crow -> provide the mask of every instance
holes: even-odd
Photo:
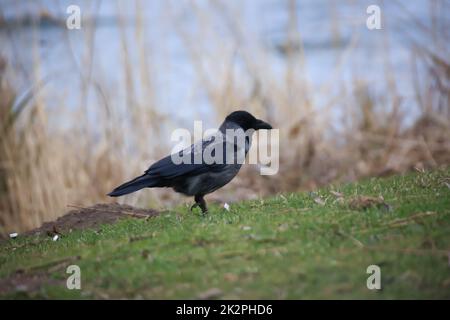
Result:
[[[189,196],[194,196],[195,204],[190,208],[200,207],[203,214],[207,213],[207,208],[204,196],[224,186],[232,180],[238,173],[251,145],[252,132],[261,129],[272,129],[271,125],[256,118],[247,111],[234,111],[226,117],[216,134],[209,136],[185,149],[161,159],[152,165],[141,175],[115,188],[108,196],[116,197],[128,194],[144,188],[165,187],[171,187],[177,192]],[[207,161],[204,156],[208,150],[212,160]],[[183,159],[188,161],[174,161],[175,157],[179,159]],[[200,161],[195,161],[199,155],[201,153]]]

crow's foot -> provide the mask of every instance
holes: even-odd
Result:
[[[204,201],[203,195],[196,195],[195,198],[195,204],[192,205],[190,209],[191,211],[195,208],[199,206],[202,211],[202,215],[203,213],[205,215],[208,211],[205,200]]]

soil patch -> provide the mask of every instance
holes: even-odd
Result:
[[[116,222],[121,218],[127,217],[142,218],[147,219],[154,216],[159,215],[159,211],[151,209],[143,209],[137,208],[127,205],[123,205],[116,203],[110,204],[99,204],[89,207],[77,207],[55,221],[45,223],[40,227],[25,233],[25,235],[50,235],[63,234],[74,230],[97,229],[104,224],[111,224]]]
[[[33,273],[28,273],[20,270],[6,278],[0,280],[0,294],[4,295],[10,293],[18,293],[22,292],[26,296],[28,296],[34,292],[39,291],[44,284],[52,284],[56,285],[63,284],[63,281],[59,281],[55,279],[50,278],[47,274],[43,272]]]

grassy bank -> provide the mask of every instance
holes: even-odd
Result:
[[[149,219],[125,219],[116,224],[102,226],[100,230],[75,231],[54,241],[49,237],[21,237],[3,242],[0,247],[0,290],[2,298],[289,298],[369,298],[378,299],[401,298],[450,298],[450,170],[430,171],[382,179],[372,179],[349,185],[331,186],[313,193],[285,194],[263,200],[233,203],[229,212],[218,206],[211,206],[210,214],[204,217],[183,207]],[[76,263],[81,269],[81,290],[66,290],[66,267]],[[367,267],[374,264],[381,268],[382,290],[370,290],[366,288]]]

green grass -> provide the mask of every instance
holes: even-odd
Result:
[[[104,225],[99,232],[90,231],[74,232],[54,242],[49,238],[19,238],[0,245],[0,279],[8,278],[19,270],[26,275],[40,274],[51,280],[35,290],[3,292],[2,298],[189,298],[197,298],[214,288],[219,289],[214,297],[226,299],[308,299],[312,298],[337,299],[359,298],[380,299],[403,298],[450,298],[450,208],[449,169],[381,179],[372,179],[353,184],[333,186],[310,193],[284,194],[267,199],[233,204],[229,212],[217,206],[211,206],[209,215],[204,217],[183,207],[146,221],[139,219],[126,219],[114,225]],[[353,210],[346,204],[348,199],[356,195],[382,196],[391,209],[373,207],[366,210]],[[81,269],[81,290],[68,290],[65,285],[66,267],[76,263]],[[382,290],[370,290],[366,287],[367,267],[374,264],[381,268]],[[338,201],[331,190],[343,193],[346,201]],[[314,200],[318,196],[326,202],[321,204]]]

